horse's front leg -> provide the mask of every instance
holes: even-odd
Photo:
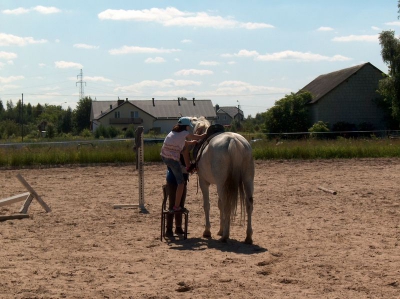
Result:
[[[203,180],[199,178],[199,184],[202,191],[203,197],[203,206],[205,214],[205,229],[203,233],[203,237],[207,238],[211,238],[211,233],[210,214],[210,209],[209,190],[209,184]]]

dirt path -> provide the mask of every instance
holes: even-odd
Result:
[[[244,245],[245,227],[235,222],[231,230],[231,240],[225,245],[216,239],[219,213],[216,204],[216,189],[211,189],[212,204],[211,213],[213,239],[202,239],[204,223],[201,193],[196,194],[196,176],[190,177],[187,207],[190,211],[189,236],[187,240],[160,241],[160,208],[165,172],[164,166],[160,164],[145,165],[145,202],[148,213],[140,213],[136,210],[116,210],[111,207],[117,203],[138,203],[138,178],[133,166],[71,167],[44,169],[0,170],[0,199],[26,191],[15,177],[20,172],[53,211],[47,214],[37,202],[33,202],[29,210],[31,218],[0,222],[0,298],[9,298],[400,298],[400,159],[365,159],[360,160],[312,161],[256,161],[253,228],[255,245]],[[11,214],[18,211],[22,203],[0,208],[0,215]],[[337,196],[319,190],[318,185],[337,191]]]

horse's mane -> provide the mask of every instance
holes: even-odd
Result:
[[[203,116],[199,116],[201,117],[192,117],[192,122],[194,125],[194,130],[193,130],[195,134],[202,134],[206,132],[208,127],[210,126],[210,122]]]

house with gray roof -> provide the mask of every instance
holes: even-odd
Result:
[[[227,106],[221,107],[218,105],[216,105],[215,110],[216,110],[217,118],[216,123],[219,124],[226,126],[231,125],[233,120],[243,121],[244,117],[243,111],[238,107],[232,106]]]
[[[383,77],[383,72],[370,63],[365,63],[356,66],[321,75],[302,88],[299,92],[306,91],[312,93],[312,100],[308,103],[312,124],[321,121],[328,123],[330,128],[335,124],[341,122],[352,124],[360,128],[360,124],[369,125],[374,129],[385,129],[384,113],[378,106],[376,102],[381,96],[377,93],[379,82]]]
[[[130,125],[139,126],[143,126],[145,134],[150,130],[154,130],[161,133],[169,133],[173,127],[181,116],[205,116],[211,123],[215,123],[217,117],[211,100],[196,100],[194,97],[191,101],[184,98],[179,98],[176,100],[153,100],[137,100],[129,101],[128,99],[124,100],[108,101],[92,101],[91,114],[90,118],[93,132],[101,125],[106,127],[111,126],[124,130]]]

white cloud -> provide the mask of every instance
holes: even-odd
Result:
[[[241,50],[237,53],[233,54],[225,53],[227,54],[222,54],[221,57],[256,57],[260,55],[257,51]]]
[[[58,68],[75,68],[80,69],[84,67],[81,64],[73,62],[60,61],[56,61],[55,63],[55,67]]]
[[[375,31],[381,31],[381,28],[375,26],[371,26],[371,29]]]
[[[274,28],[274,26],[269,24],[263,23],[253,23],[247,22],[249,23],[240,23],[239,26],[240,28],[244,28],[250,30],[260,29],[267,28]]]
[[[10,76],[8,77],[0,77],[0,83],[4,84],[5,83],[9,83],[20,80],[24,79],[24,76]]]
[[[185,69],[175,72],[175,75],[180,76],[198,75],[212,75],[213,73],[213,71],[207,70],[189,69]]]
[[[35,11],[42,14],[50,14],[59,13],[62,11],[61,10],[55,7],[35,6],[37,7],[29,8],[31,9],[21,7],[11,10],[10,9],[4,10],[2,12],[3,14],[18,15],[24,14],[28,13],[32,11]]]
[[[260,55],[255,58],[255,60],[262,61],[272,61],[291,60],[307,62],[318,61],[344,61],[351,60],[351,58],[339,55],[330,56],[332,57],[312,53],[308,52],[286,51],[281,51],[283,52],[278,52],[270,54]]]
[[[17,15],[24,14],[28,13],[29,11],[30,10],[22,7],[20,7],[12,10],[8,9],[2,11],[3,14]]]
[[[143,54],[166,53],[170,53],[182,51],[180,49],[176,49],[150,48],[146,47],[130,46],[124,46],[118,49],[112,49],[108,51],[111,55],[132,54]]]
[[[224,54],[220,56],[225,57],[253,57],[257,61],[274,61],[291,60],[307,62],[316,61],[345,61],[352,59],[341,55],[335,55],[330,57],[328,56],[306,52],[290,51],[290,50],[272,53],[273,54],[259,54],[257,51],[241,50],[237,53],[231,54]]]
[[[73,46],[74,48],[87,49],[97,49],[100,47],[98,46],[91,45],[85,44],[74,44]]]
[[[394,22],[389,22],[385,23],[385,25],[394,26],[400,26],[400,21],[392,21]]]
[[[31,9],[42,14],[50,14],[57,13],[61,12],[61,10],[55,7],[47,7],[41,6],[37,6]]]
[[[108,9],[98,14],[98,19],[103,20],[130,21],[145,22],[154,22],[162,24],[164,26],[184,26],[208,28],[241,28],[250,29],[271,28],[275,28],[272,25],[264,23],[246,23],[237,21],[230,17],[226,18],[219,16],[214,16],[204,12],[184,12],[172,7],[168,7],[165,9],[155,8],[140,10],[118,10]]]
[[[44,39],[38,40],[33,39],[35,38],[29,37],[21,37],[10,34],[0,33],[0,46],[15,46],[13,45],[20,46],[24,46],[28,44],[32,44],[45,43],[48,41]]]
[[[339,42],[355,42],[353,41],[360,42],[378,42],[378,39],[379,35],[350,35],[348,36],[336,37],[332,39],[332,41]]]
[[[85,81],[98,82],[112,82],[112,80],[107,78],[105,78],[101,76],[97,76],[91,77],[85,76]],[[74,79],[75,81],[75,78]]]
[[[229,61],[228,64],[231,65],[236,64],[236,62],[234,61]]]
[[[21,87],[17,85],[13,85],[7,84],[6,85],[0,86],[0,91],[6,91],[12,89],[19,88]],[[1,84],[1,80],[0,82]]]
[[[195,91],[194,90],[180,89],[173,89],[175,90],[161,91],[156,91],[151,94],[154,96],[167,97],[171,97],[175,98],[178,96],[182,95],[189,96],[193,96],[195,95]],[[177,114],[179,114],[179,111],[177,111]],[[157,101],[156,104],[157,106]]]
[[[185,39],[180,42],[182,43],[192,43],[192,40],[188,39]]]
[[[322,26],[318,28],[317,31],[333,31],[334,29],[330,27],[326,27]]]
[[[116,91],[127,92],[135,92],[139,94],[146,91],[147,90],[154,90],[154,88],[168,89],[171,88],[175,90],[176,87],[194,86],[198,86],[201,85],[201,81],[185,80],[164,79],[164,80],[159,81],[153,80],[146,80],[127,86],[121,86],[117,88],[116,87]]]
[[[147,58],[145,61],[145,63],[161,63],[165,62],[165,59],[161,57],[157,57],[153,58]]]
[[[202,61],[198,64],[200,65],[211,66],[219,65],[220,63],[216,61]]]
[[[265,86],[253,85],[249,83],[241,81],[224,81],[219,84],[218,83],[217,93],[226,94],[243,94],[250,93],[248,94],[265,93],[284,93],[288,92],[288,88],[281,88],[271,87]]]
[[[10,60],[13,59],[17,58],[17,54],[10,52],[8,52],[0,51],[0,59]]]
[[[46,67],[46,64],[44,63],[39,63],[39,67],[41,68]]]

